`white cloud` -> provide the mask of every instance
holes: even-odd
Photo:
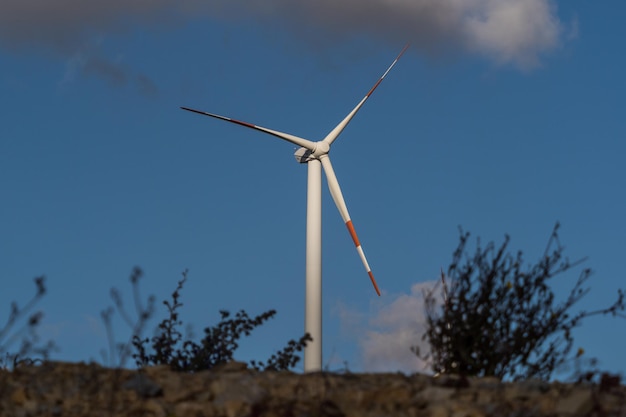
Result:
[[[445,50],[464,50],[486,56],[500,64],[512,65],[525,69],[538,65],[541,55],[553,50],[567,37],[557,13],[555,0],[325,0],[309,1],[287,0],[265,0],[261,2],[251,2],[247,0],[216,0],[209,2],[198,0],[119,0],[97,1],[70,0],[3,0],[0,4],[0,45],[11,48],[43,45],[71,56],[86,38],[93,35],[128,30],[140,24],[161,28],[181,23],[204,16],[213,19],[253,19],[266,22],[269,27],[277,24],[310,40],[322,38],[328,39],[349,38],[365,35],[377,39],[392,41],[396,45],[409,39],[417,49],[429,52]],[[103,68],[103,75],[110,74],[111,68]]]
[[[539,57],[541,53],[554,49],[559,43],[563,29],[550,3],[544,0],[485,0],[478,13],[466,13],[463,22],[464,33],[468,36],[467,41],[469,48],[487,56],[502,64],[512,63],[523,69],[533,68],[539,64]]]
[[[428,344],[421,339],[426,329],[426,319],[423,292],[432,289],[438,281],[429,281],[417,283],[412,286],[409,294],[402,294],[395,297],[388,303],[373,307],[373,311],[368,318],[365,314],[341,305],[336,310],[344,330],[358,337],[359,352],[362,371],[371,372],[392,372],[399,371],[407,373],[420,372],[430,372],[429,365],[419,358],[409,349],[413,346],[418,346],[423,354],[428,352]]]

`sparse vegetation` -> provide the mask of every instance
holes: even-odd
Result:
[[[250,335],[253,330],[275,316],[276,310],[269,310],[252,318],[242,309],[232,317],[228,311],[220,310],[221,320],[216,326],[204,328],[204,337],[198,342],[183,337],[180,328],[183,324],[179,317],[180,294],[187,279],[187,271],[183,272],[183,277],[179,282],[170,300],[163,301],[169,315],[159,323],[152,338],[142,338],[148,323],[155,313],[155,296],[148,297],[147,302],[143,302],[140,294],[139,282],[144,273],[136,266],[130,274],[136,318],[126,308],[120,291],[112,287],[110,294],[114,304],[101,312],[109,343],[108,349],[101,351],[105,365],[115,368],[124,367],[128,359],[132,357],[138,367],[157,365],[169,365],[174,371],[193,372],[209,369],[232,360],[242,337]],[[52,350],[57,349],[53,341],[40,346],[36,330],[43,317],[43,311],[31,312],[46,292],[43,276],[34,279],[37,288],[36,294],[21,308],[13,301],[7,322],[0,330],[0,367],[14,367],[21,363],[30,363],[48,359]],[[275,353],[267,361],[253,360],[248,365],[257,370],[287,370],[296,366],[300,359],[298,354],[312,338],[307,334],[298,339],[289,341],[285,347]],[[116,342],[112,318],[116,311],[130,329],[130,336],[127,342]],[[19,348],[13,353],[10,348],[20,342]]]
[[[415,347],[411,348],[415,353],[432,364],[432,370],[437,373],[452,373],[464,376],[493,376],[515,380],[531,378],[548,379],[568,361],[580,360],[583,350],[572,353],[574,342],[572,332],[584,319],[597,315],[624,316],[624,290],[618,290],[616,301],[610,306],[593,311],[571,312],[573,306],[590,291],[585,285],[592,274],[592,269],[583,268],[565,301],[557,302],[549,283],[551,279],[575,269],[584,263],[585,259],[570,262],[563,254],[564,248],[558,239],[558,222],[554,228],[542,257],[534,265],[526,265],[520,250],[514,255],[508,252],[509,237],[498,247],[492,242],[483,248],[478,239],[476,251],[471,255],[466,248],[470,234],[460,230],[460,241],[443,282],[443,305],[435,289],[425,294],[427,319],[427,330],[423,338],[430,344],[430,352],[424,355]]]
[[[535,264],[526,264],[521,251],[514,254],[508,253],[509,237],[498,247],[492,241],[483,248],[478,240],[473,254],[467,248],[470,234],[461,230],[459,243],[445,277],[442,270],[442,286],[426,293],[427,330],[423,338],[430,344],[430,351],[425,354],[416,347],[411,348],[416,354],[430,363],[435,373],[451,373],[463,376],[495,376],[499,378],[516,380],[534,378],[547,380],[570,363],[574,364],[578,382],[594,381],[615,385],[615,375],[600,371],[595,360],[586,357],[582,348],[574,352],[573,330],[589,317],[599,315],[626,317],[623,312],[626,306],[625,291],[619,289],[614,303],[602,309],[572,313],[572,309],[590,290],[586,285],[592,274],[591,268],[582,268],[574,285],[563,301],[558,301],[549,285],[551,279],[581,267],[585,259],[572,262],[563,254],[564,249],[559,240],[557,223],[553,230],[543,254]],[[134,268],[130,276],[135,315],[125,307],[121,292],[113,288],[110,295],[114,305],[101,312],[109,340],[108,350],[103,352],[103,360],[109,367],[122,368],[131,357],[137,367],[167,365],[173,370],[181,372],[196,372],[210,369],[233,360],[241,339],[276,315],[276,310],[269,310],[252,318],[243,309],[232,315],[227,310],[220,310],[220,322],[204,329],[202,337],[196,341],[188,330],[184,336],[179,311],[182,306],[180,298],[188,273],[184,271],[170,299],[163,301],[168,313],[158,324],[152,337],[143,337],[148,323],[155,313],[155,300],[152,295],[143,302],[139,289],[139,282],[143,274],[140,268]],[[43,276],[35,279],[36,293],[22,308],[12,302],[7,322],[0,330],[0,367],[14,367],[19,364],[48,359],[51,351],[57,347],[51,342],[41,345],[36,330],[43,316],[42,311],[34,311],[36,305],[46,292]],[[312,338],[306,334],[298,339],[290,340],[285,347],[266,360],[251,360],[247,366],[257,370],[287,370],[296,366],[300,359],[299,354]],[[126,342],[115,342],[112,319],[116,311],[131,330]],[[440,302],[438,288],[442,291],[444,302]]]
[[[50,354],[56,347],[53,341],[49,341],[42,345],[39,342],[39,337],[37,333],[37,329],[43,317],[43,311],[38,311],[32,312],[35,306],[46,293],[45,278],[41,276],[35,278],[36,292],[34,296],[21,308],[15,301],[11,303],[9,315],[7,322],[0,330],[0,367],[14,367],[19,364],[25,362],[31,362],[48,359]],[[20,344],[16,352],[11,350],[16,343]]]
[[[112,367],[123,367],[128,359],[132,354],[132,343],[134,339],[141,336],[149,320],[154,314],[154,308],[155,296],[149,296],[145,308],[140,296],[139,287],[139,281],[143,275],[142,271],[139,267],[135,267],[132,272],[129,278],[132,286],[134,303],[137,317],[134,321],[130,314],[126,309],[123,302],[122,294],[115,288],[110,289],[110,295],[116,308],[109,307],[101,312],[101,317],[105,325],[109,344],[108,353],[105,349],[101,352],[105,363]],[[116,343],[112,323],[112,316],[116,309],[125,323],[132,330],[129,339],[126,343]]]
[[[167,300],[163,302],[168,311],[168,316],[162,320],[158,326],[156,335],[151,338],[142,338],[134,334],[132,343],[135,349],[133,356],[138,367],[154,365],[169,365],[173,370],[185,372],[195,372],[209,369],[234,359],[234,353],[239,346],[238,341],[243,336],[249,336],[253,330],[275,316],[276,310],[269,310],[252,318],[243,310],[238,311],[232,319],[230,313],[224,310],[220,310],[221,320],[216,326],[204,328],[204,337],[198,342],[189,339],[184,340],[180,328],[183,324],[179,317],[178,309],[183,306],[180,300],[180,294],[187,279],[187,271],[185,271],[175,290],[172,294],[171,301]],[[303,350],[307,341],[313,340],[306,334],[297,341],[293,340],[289,341],[286,347],[274,354],[265,362],[252,360],[250,365],[257,370],[286,370],[295,366],[300,359],[297,353]]]

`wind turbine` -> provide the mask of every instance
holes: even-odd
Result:
[[[347,116],[323,139],[316,142],[286,133],[266,128],[227,117],[185,107],[180,107],[184,110],[219,119],[266,133],[300,146],[295,155],[297,161],[308,165],[307,194],[306,249],[306,277],[305,332],[310,334],[313,340],[307,344],[304,353],[304,372],[321,371],[322,357],[322,304],[321,289],[322,285],[321,260],[321,183],[321,169],[324,169],[331,195],[350,234],[363,264],[378,296],[380,296],[380,291],[366,258],[352,222],[328,154],[333,143],[408,48],[408,43],[365,96]]]

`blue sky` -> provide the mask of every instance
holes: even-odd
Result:
[[[262,9],[239,2],[216,1],[210,8],[197,1],[114,1],[87,7],[78,0],[59,0],[52,10],[47,2],[10,0],[0,5],[0,242],[1,316],[9,314],[9,301],[25,302],[34,292],[33,277],[45,274],[49,291],[39,307],[46,312],[41,335],[55,340],[61,349],[54,357],[64,360],[97,360],[108,342],[98,314],[110,304],[109,288],[118,287],[132,306],[128,277],[135,264],[143,269],[142,291],[163,300],[173,291],[182,271],[189,268],[189,280],[182,293],[182,318],[198,332],[217,321],[220,308],[257,314],[275,308],[279,315],[241,344],[240,360],[263,359],[303,333],[306,167],[294,162],[293,145],[248,129],[179,110],[179,105],[198,108],[315,140],[323,138],[363,97],[408,40],[412,46],[335,143],[330,153],[357,231],[384,296],[377,298],[327,189],[323,188],[324,364],[335,370],[347,362],[351,370],[412,370],[420,364],[407,353],[411,343],[418,343],[423,319],[420,289],[447,267],[457,243],[459,225],[484,241],[502,241],[505,232],[512,237],[511,248],[523,250],[529,263],[541,255],[555,221],[561,222],[561,238],[571,259],[587,256],[595,273],[590,282],[592,291],[578,306],[589,310],[609,305],[625,283],[622,264],[626,236],[625,99],[625,57],[620,53],[626,5],[599,6],[586,1],[506,0],[371,2],[367,9],[354,0],[307,2],[267,1]],[[625,372],[626,323],[622,319],[599,318],[591,319],[575,332],[577,344],[608,369]],[[556,293],[564,296],[578,276],[574,273],[556,279]],[[124,340],[128,330],[116,320],[116,336]]]

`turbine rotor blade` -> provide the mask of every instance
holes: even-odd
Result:
[[[345,128],[378,86],[390,71],[395,65],[400,58],[408,48],[410,44],[406,44],[402,50],[396,58],[389,67],[365,96],[349,114],[326,136],[323,141],[331,145]]]
[[[368,274],[378,296],[381,295],[379,288],[368,263],[361,245],[353,225],[344,199],[340,187],[329,158],[326,154],[319,158],[320,159],[326,175],[327,181],[330,191],[332,197],[352,238],[362,262]]]
[[[181,106],[181,109],[188,111],[215,118],[263,132],[269,134],[287,141],[310,150],[314,152],[316,144],[309,140],[286,133],[277,131],[259,126],[246,122],[215,114],[210,113]]]

